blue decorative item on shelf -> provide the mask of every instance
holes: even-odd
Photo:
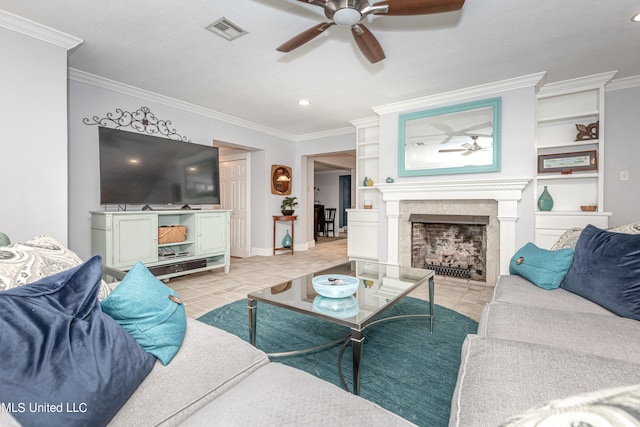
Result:
[[[344,298],[353,295],[359,287],[359,281],[356,277],[336,274],[329,274],[327,275],[321,275],[317,276],[312,279],[312,285],[316,293],[322,296],[330,298]]]
[[[389,176],[389,177],[386,178],[386,183],[393,183],[394,181],[394,179],[393,178]]]
[[[362,184],[363,186],[367,186],[368,178],[365,176]]]
[[[290,235],[289,234],[288,230],[286,230],[286,233],[282,240],[282,247],[285,248],[291,248],[292,246],[292,239]]]
[[[4,233],[0,232],[0,247],[10,245],[10,240],[8,236]]]
[[[544,189],[537,202],[539,210],[542,211],[548,211],[552,210],[554,203],[553,199],[549,192],[548,191],[547,186],[544,186]]]

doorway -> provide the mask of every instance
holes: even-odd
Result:
[[[346,209],[351,208],[351,175],[340,175],[339,178],[339,227],[343,230],[347,225],[347,214]]]
[[[230,210],[230,253],[232,257],[238,257],[242,258],[250,256],[248,211],[248,158],[241,158],[232,160],[220,161],[221,208]]]
[[[347,224],[346,210],[352,207],[352,175],[355,171],[355,150],[335,153],[328,153],[311,157],[313,168],[313,199],[314,210],[319,207],[323,210],[321,215],[324,220],[324,210],[329,209],[336,209],[334,228],[335,233],[325,233],[321,231],[315,243],[321,243],[338,238],[344,238]]]

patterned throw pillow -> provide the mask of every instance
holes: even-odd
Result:
[[[581,232],[582,232],[582,228],[570,228],[562,234],[556,243],[552,246],[550,250],[555,251],[569,248],[574,249],[575,247]]]
[[[609,231],[630,234],[640,234],[640,222],[636,222],[634,223],[628,224],[608,229]]]
[[[564,232],[555,244],[551,248],[552,251],[569,248],[574,249],[582,231],[582,228],[571,228]],[[640,234],[640,222],[633,223],[615,227],[608,229],[608,231],[629,234]]]
[[[553,401],[539,408],[529,410],[511,418],[504,422],[501,427],[569,426],[640,426],[640,412],[636,409],[640,407],[640,384],[635,385],[580,394],[563,399]]]
[[[18,243],[0,248],[0,291],[13,288],[37,281],[41,279],[82,264],[82,260],[72,251],[56,240],[48,236],[38,236],[24,243]],[[102,300],[112,291],[102,280],[98,299]]]

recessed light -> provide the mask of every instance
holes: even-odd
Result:
[[[634,22],[640,22],[640,13],[639,13],[635,15],[630,19]]]
[[[301,106],[306,106],[310,105],[310,102],[309,101],[305,99],[302,99],[298,101],[298,104]]]

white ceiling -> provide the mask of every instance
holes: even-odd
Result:
[[[372,107],[548,70],[547,83],[613,70],[620,70],[616,78],[640,75],[640,23],[631,23],[631,15],[640,12],[640,0],[467,0],[461,11],[435,15],[406,17],[368,17],[366,24],[378,39],[386,54],[386,60],[371,65],[359,52],[348,28],[336,26],[290,54],[275,51],[280,44],[325,19],[321,8],[292,0],[0,0],[0,8],[82,39],[84,43],[69,55],[69,67],[223,113],[285,133],[295,139],[305,135],[350,127],[351,120],[373,116]],[[250,33],[231,42],[204,30],[206,26],[224,15]],[[312,105],[301,108],[297,103],[300,98],[308,99]]]

